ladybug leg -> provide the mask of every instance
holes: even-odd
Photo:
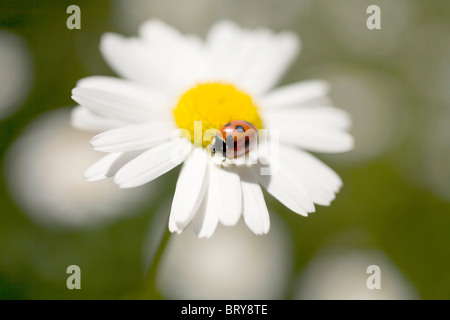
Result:
[[[212,154],[214,155],[215,153],[215,148],[212,142],[208,147],[208,151]]]
[[[213,156],[216,152],[216,139],[217,141],[216,137],[213,137],[212,142],[211,140],[211,144],[209,144],[208,149],[209,151]]]

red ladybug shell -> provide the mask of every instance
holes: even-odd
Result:
[[[249,122],[242,120],[236,120],[228,123],[222,126],[219,130],[218,136],[222,135],[222,140],[226,143],[227,147],[225,151],[225,156],[229,158],[234,158],[241,155],[249,152],[254,146],[257,140],[257,128]]]
[[[223,139],[226,140],[227,136],[233,136],[235,141],[249,136],[249,135],[258,133],[257,132],[257,128],[255,126],[248,122],[241,120],[236,120],[228,123],[222,126],[219,130],[222,134]]]

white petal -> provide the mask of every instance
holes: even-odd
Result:
[[[257,175],[259,182],[265,187],[268,192],[282,203],[288,208],[298,214],[305,216],[310,212],[315,212],[313,201],[304,185],[303,181],[292,170],[292,166],[287,165],[287,163],[280,155],[280,163],[270,163],[271,171],[271,175],[261,175],[261,168],[255,167],[258,170]]]
[[[250,168],[240,168],[239,172],[241,181],[243,208],[243,218],[249,228],[257,235],[265,234],[269,231],[270,225],[270,219],[269,214],[262,191],[255,177],[250,170]]]
[[[339,153],[351,150],[354,146],[354,141],[352,136],[347,132],[340,130],[326,127],[322,125],[306,124],[299,126],[283,127],[283,123],[278,123],[275,121],[271,121],[270,127],[280,128],[279,135],[281,143],[282,142],[308,150],[316,152],[329,153]]]
[[[213,26],[210,30],[207,37],[207,44],[209,51],[210,67],[213,79],[230,81],[252,94],[259,94],[266,91],[273,86],[277,82],[298,53],[299,47],[299,42],[297,37],[287,32],[276,34],[267,29],[247,30],[239,28],[234,22],[228,21],[220,21]]]
[[[209,192],[209,198],[212,203],[221,223],[228,226],[232,226],[237,224],[240,218],[242,210],[242,195],[239,175],[238,175],[233,165],[226,168],[220,168],[211,162],[210,166]]]
[[[169,79],[166,78],[164,72],[159,64],[160,61],[154,58],[152,52],[142,40],[135,38],[126,38],[120,35],[111,33],[107,33],[102,36],[100,46],[100,50],[107,63],[120,76],[146,85],[159,91],[170,93],[171,89]]]
[[[107,131],[99,134],[91,139],[91,143],[94,147],[95,150],[106,152],[125,152],[149,148],[159,144],[170,139],[173,131],[175,129],[172,123],[161,122],[159,123],[147,124],[127,126]]]
[[[204,197],[203,201],[195,216],[193,220],[193,225],[194,231],[199,238],[204,238],[202,237],[208,238],[212,236],[217,226],[219,221],[218,217],[216,213],[216,205],[214,201],[210,197],[210,189],[209,189]]]
[[[173,92],[179,92],[185,90],[196,82],[200,66],[203,62],[203,44],[199,37],[193,36],[184,36],[172,27],[158,20],[153,19],[148,21],[141,25],[140,30],[140,34],[144,39],[153,60],[157,61],[159,67],[170,82]]]
[[[294,107],[301,106],[312,101],[326,97],[329,91],[329,86],[326,81],[318,80],[309,80],[300,82],[299,82],[284,86],[271,91],[260,99],[260,104],[262,108],[268,109],[286,107]]]
[[[120,78],[105,76],[91,76],[79,80],[77,83],[77,88],[82,88],[93,89],[114,95],[119,95],[137,103],[138,105],[145,104],[146,110],[149,109],[152,111],[159,112],[165,111],[168,106],[173,104],[173,99],[171,96],[152,89],[135,82]]]
[[[264,121],[267,128],[279,130],[279,141],[312,151],[328,153],[336,153],[345,152],[353,149],[354,143],[353,137],[349,133],[345,131],[350,125],[350,119],[346,113],[335,108],[314,106],[310,107],[295,109],[288,109],[276,111],[269,111],[264,114]]]
[[[315,124],[319,126],[337,129],[348,130],[351,125],[351,119],[349,114],[344,110],[329,106],[308,106],[306,107],[277,109],[264,112],[264,118],[269,122],[275,122],[278,124],[284,123],[283,127],[290,126],[302,126],[310,124]]]
[[[297,177],[302,182],[311,198],[314,202],[320,205],[329,205],[335,197],[335,193],[338,191],[342,184],[341,179],[331,169],[325,170],[326,166],[312,156],[296,149],[284,146],[280,146],[280,154],[282,165],[288,166],[295,177]],[[325,172],[326,178],[322,172]]]
[[[171,47],[169,48],[174,50],[178,40],[181,41],[182,35],[176,29],[160,20],[156,19],[151,19],[141,24],[139,28],[139,35],[147,41],[152,43],[165,44]]]
[[[276,85],[298,55],[300,48],[300,42],[298,38],[295,34],[288,32],[283,32],[278,34],[262,37],[255,45],[255,51],[252,58],[243,71],[243,74],[238,83],[244,88],[249,90],[249,92],[255,95],[259,95],[265,93]],[[254,30],[252,36],[256,37],[260,31]]]
[[[111,153],[105,156],[91,166],[84,174],[88,181],[95,181],[111,177],[115,175],[117,171],[121,168],[127,163],[136,157],[142,152],[129,152],[125,153]]]
[[[117,128],[128,124],[127,123],[119,120],[107,118],[94,113],[82,106],[77,106],[72,110],[71,115],[71,125],[76,128],[82,130],[95,132],[99,132]]]
[[[96,89],[77,87],[72,90],[72,99],[93,112],[108,118],[114,119],[130,123],[137,123],[166,120],[160,112],[154,112],[149,105],[149,101],[144,101],[140,100],[136,97],[129,97],[125,96],[120,93],[115,93],[103,91]]]
[[[343,184],[341,178],[328,166],[312,155],[306,152],[290,146],[285,145],[281,145],[280,150],[285,156],[290,158],[292,162],[298,163],[303,169],[308,171],[317,181],[321,181],[322,186],[327,186],[325,187],[335,193],[339,191]]]
[[[207,62],[212,73],[211,77],[215,80],[227,80],[238,79],[242,72],[242,66],[244,66],[252,52],[253,47],[250,41],[247,41],[243,31],[233,22],[224,20],[218,22],[213,25],[208,33],[206,41],[209,52],[209,59]]]
[[[115,183],[119,185],[120,188],[133,188],[144,184],[156,178],[172,169],[184,161],[190,150],[192,144],[184,139],[168,142],[150,149],[129,162],[118,171],[115,176]]]
[[[195,148],[192,154],[184,163],[177,181],[176,188],[173,200],[169,221],[169,230],[172,232],[180,232],[189,224],[199,207],[202,201],[208,187],[207,170],[207,152],[201,148]]]

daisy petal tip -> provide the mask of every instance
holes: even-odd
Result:
[[[216,28],[221,28],[234,29],[238,28],[238,27],[237,23],[231,20],[227,19],[222,19],[214,23],[210,30],[212,30]]]
[[[114,177],[114,182],[120,189],[124,189],[126,184],[126,182],[120,174],[120,171],[122,170],[119,170]]]
[[[190,223],[192,218],[186,221],[184,221],[176,220],[174,221],[175,229],[178,230],[177,233],[181,233],[189,224]]]
[[[257,236],[263,236],[268,234],[270,229],[270,227],[266,228],[268,229],[261,230],[255,231],[257,230],[252,230],[253,233]]]
[[[211,238],[214,232],[210,233],[212,232],[204,233],[206,232],[200,232],[196,234],[198,239],[207,239]]]
[[[262,235],[265,235],[269,233],[270,229],[270,219],[269,221],[265,227],[263,231]]]
[[[161,25],[161,24],[165,25],[165,23],[161,20],[157,18],[153,18],[142,22],[139,27],[141,28],[150,27],[156,25]]]
[[[83,174],[83,176],[87,179],[89,179],[94,176],[92,172],[91,173],[91,168],[88,168]]]
[[[330,142],[325,142],[321,147],[314,151],[322,153],[335,154],[346,153],[352,151],[355,147],[355,142],[353,136],[347,132],[344,131],[336,132],[336,134],[337,138],[333,146]],[[311,151],[314,148],[310,147]]]
[[[108,150],[104,150],[104,148],[99,143],[99,137],[97,136],[95,136],[89,141],[95,151],[106,152],[108,152]]]
[[[80,92],[80,88],[78,87],[74,87],[71,91],[71,98],[74,100],[76,100],[77,96]]]
[[[101,53],[104,55],[109,52],[114,52],[115,50],[118,46],[123,44],[123,40],[124,42],[126,38],[121,35],[114,33],[110,32],[106,32],[101,36],[100,41],[99,48]]]
[[[120,174],[119,174],[121,170],[119,170],[117,174],[114,177],[114,182],[119,188],[120,189],[128,189],[136,187],[141,185],[143,184],[138,184],[134,182],[133,181],[133,180],[126,179],[126,177],[124,177]]]
[[[102,34],[100,40],[100,46],[108,45],[111,41],[114,41],[118,39],[124,38],[124,37],[118,34],[111,32],[106,32]]]
[[[335,197],[333,197],[333,198],[326,201],[324,201],[318,205],[324,206],[328,206],[326,207],[330,206],[333,201],[334,201]]]
[[[297,212],[298,214],[304,217],[308,217],[310,215],[306,212]]]
[[[174,221],[171,218],[168,225],[168,227],[169,231],[174,234],[181,234],[183,232],[184,228],[180,228],[178,224]]]
[[[83,175],[87,181],[96,181],[102,179],[107,177],[100,173],[99,174],[98,167],[97,169],[94,165],[90,167],[83,173]]]
[[[227,227],[231,227],[236,226],[239,221],[241,217],[241,212],[238,213],[240,214],[233,219],[222,219],[220,220],[221,224]]]
[[[169,223],[168,227],[169,231],[170,232],[174,234],[180,234],[181,232],[174,224],[170,223]]]
[[[139,33],[142,37],[143,36],[150,30],[154,29],[169,28],[173,28],[171,27],[163,21],[157,18],[153,18],[142,22],[139,26]]]
[[[104,175],[100,175],[88,176],[86,174],[84,175],[87,181],[90,182],[94,182],[102,180],[108,178]]]
[[[301,48],[301,40],[300,38],[295,32],[291,31],[284,31],[279,34],[279,35],[283,40],[288,41],[290,42],[292,46],[295,46],[296,50],[300,50]]]
[[[119,188],[120,189],[124,189],[122,190],[126,189],[129,189],[135,187],[131,185],[126,183],[121,183],[123,184],[117,184]]]
[[[310,208],[306,209],[300,208],[288,208],[291,210],[295,213],[304,217],[308,217],[310,213],[314,213],[315,211],[315,209],[314,204],[312,209]]]

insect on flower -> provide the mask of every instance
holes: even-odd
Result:
[[[270,230],[270,219],[262,188],[295,213],[305,216],[315,211],[315,205],[330,205],[342,185],[342,180],[334,171],[309,152],[328,153],[346,152],[353,148],[353,138],[348,131],[351,124],[350,116],[343,110],[336,108],[328,97],[329,84],[321,80],[307,80],[276,87],[300,51],[302,43],[295,33],[288,31],[276,32],[263,28],[252,30],[242,28],[232,21],[219,21],[212,26],[204,40],[197,36],[185,35],[159,20],[149,20],[141,25],[138,36],[129,38],[109,32],[101,37],[100,50],[107,63],[120,77],[93,76],[79,80],[72,92],[73,99],[80,104],[72,113],[72,123],[75,127],[97,133],[91,140],[94,149],[105,153],[104,157],[90,167],[84,174],[91,181],[112,178],[120,188],[135,188],[150,182],[178,166],[182,165],[175,189],[168,225],[170,231],[180,233],[190,224],[199,237],[211,237],[218,225],[234,226],[242,219],[256,235],[265,234]],[[181,132],[182,136],[174,137],[173,132]],[[226,205],[217,206],[225,199]]]
[[[218,153],[229,159],[236,158],[242,155],[246,154],[256,146],[258,138],[258,129],[252,124],[243,120],[234,120],[224,125],[219,129],[217,134],[213,138],[212,142],[209,146],[209,150],[213,155]]]

